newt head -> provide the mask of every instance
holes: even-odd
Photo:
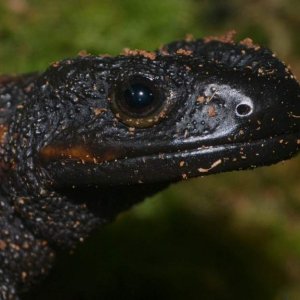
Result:
[[[38,102],[46,106],[45,117],[49,116],[48,126],[42,125],[47,136],[38,149],[40,163],[54,180],[54,185],[62,186],[71,185],[120,185],[172,181],[226,171],[252,168],[270,164],[287,159],[296,154],[300,147],[300,86],[290,71],[266,49],[250,49],[242,45],[227,45],[214,41],[206,43],[204,47],[211,48],[211,43],[217,43],[219,48],[217,54],[209,50],[203,56],[176,50],[167,54],[158,52],[155,56],[145,56],[140,51],[127,56],[109,57],[87,56],[61,62],[47,70],[39,79],[39,92]],[[239,49],[234,54],[236,62],[231,57],[215,59],[215,57],[223,48],[229,53],[228,47]]]
[[[0,79],[0,152],[1,156],[0,171],[4,230],[1,240],[31,245],[9,247],[8,265],[4,264],[3,274],[9,275],[3,282],[13,288],[12,296],[21,282],[26,288],[46,271],[54,254],[47,248],[52,246],[71,249],[84,240],[93,229],[113,219],[117,214],[165,187],[169,182],[226,171],[253,168],[278,162],[290,158],[300,150],[300,86],[290,71],[268,50],[247,43],[235,44],[229,39],[216,40],[210,38],[205,40],[183,41],[172,43],[155,52],[125,50],[125,55],[115,57],[98,57],[86,55],[76,58],[55,63],[45,72]],[[2,244],[2,251],[6,251],[7,244]]]

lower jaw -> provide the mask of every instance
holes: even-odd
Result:
[[[297,154],[300,149],[300,133],[297,133],[243,143],[220,145],[177,152],[157,155],[156,154],[144,156],[105,162],[98,165],[88,164],[80,164],[75,161],[64,161],[64,167],[59,166],[60,162],[54,162],[47,168],[52,176],[57,187],[70,186],[70,184],[76,186],[111,186],[154,183],[161,182],[175,182],[184,179],[228,171],[249,169],[269,165],[288,159]]]

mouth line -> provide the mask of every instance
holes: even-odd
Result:
[[[62,169],[62,161],[55,160],[49,163],[46,168],[49,172],[54,181],[54,186],[61,187],[69,186],[71,181],[74,186],[80,187],[87,186],[95,186],[110,187],[124,185],[170,182],[175,182],[179,180],[222,172],[247,169],[251,169],[260,166],[270,165],[292,157],[300,150],[300,133],[294,132],[272,137],[259,139],[247,142],[220,144],[184,149],[179,149],[175,152],[170,151],[162,153],[152,153],[136,156],[118,158],[118,159],[104,161],[100,163],[90,162],[82,162],[70,159],[64,160]]]
[[[80,145],[76,145],[71,147],[57,146],[47,146],[41,150],[40,155],[41,161],[52,164],[59,161],[63,161],[66,163],[76,163],[80,162],[85,164],[100,165],[106,165],[118,162],[125,161],[144,160],[157,157],[162,159],[167,156],[168,157],[185,156],[195,152],[201,154],[219,151],[226,149],[235,149],[240,148],[242,153],[244,148],[255,147],[258,145],[261,147],[266,147],[271,143],[276,148],[281,148],[292,142],[297,144],[298,148],[300,147],[300,133],[295,132],[293,133],[287,133],[276,136],[264,137],[264,138],[247,141],[233,142],[224,142],[224,139],[214,144],[202,143],[202,145],[197,144],[197,142],[189,141],[188,143],[178,144],[151,145],[138,147],[128,145],[122,146],[107,146],[100,149],[100,152],[95,146],[86,147]]]
[[[274,146],[277,142],[281,148],[293,142],[300,148],[300,133],[295,132],[293,133],[287,133],[280,135],[276,136],[272,136],[254,140],[235,143],[232,142],[228,143],[217,143],[213,145],[206,144],[194,147],[191,142],[190,147],[183,148],[179,146],[175,152],[174,150],[174,146],[168,150],[168,145],[166,145],[156,152],[146,151],[141,155],[131,155],[129,154],[112,159],[104,160],[100,164],[110,164],[114,162],[120,162],[124,160],[141,160],[149,158],[171,156],[184,156],[194,152],[200,153],[201,152],[206,153],[215,152],[218,148],[221,152],[222,149],[235,149],[239,148],[242,150],[246,147],[257,146],[264,147],[271,142]]]

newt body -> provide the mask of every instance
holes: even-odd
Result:
[[[127,51],[125,56],[109,57],[83,56],[58,62],[49,67],[44,73],[0,78],[1,165],[0,234],[0,300],[18,299],[17,294],[27,289],[49,271],[53,262],[56,248],[74,248],[79,241],[83,241],[94,228],[111,220],[120,212],[173,182],[192,177],[233,170],[247,169],[270,164],[293,157],[300,149],[300,87],[293,75],[269,50],[228,41],[197,40],[174,42],[153,53],[142,51]]]

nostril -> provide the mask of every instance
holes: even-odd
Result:
[[[236,115],[240,117],[243,117],[248,116],[252,113],[253,109],[249,104],[241,103],[236,106]]]

